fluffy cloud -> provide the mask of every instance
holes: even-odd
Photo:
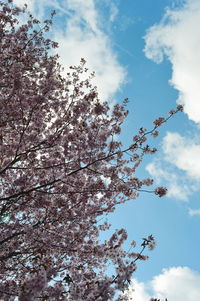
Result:
[[[184,137],[177,133],[173,133],[169,132],[165,137],[163,140],[163,151],[165,155],[165,159],[169,162],[173,164],[180,169],[184,171],[188,174],[188,176],[199,180],[200,178],[200,144],[193,139],[189,139]]]
[[[185,105],[184,111],[188,114],[188,118],[198,123],[200,122],[200,87],[199,83],[200,73],[200,33],[199,29],[200,25],[200,0],[188,0],[186,1],[182,1],[183,5],[180,7],[173,10],[167,9],[163,18],[159,24],[153,26],[148,30],[145,38],[146,44],[144,51],[147,57],[158,63],[162,62],[164,56],[166,56],[170,61],[172,65],[172,74],[171,83],[179,92],[178,102]]]
[[[168,300],[183,301],[200,301],[200,289],[199,291],[200,283],[200,274],[193,270],[187,267],[171,267],[173,268],[164,269],[161,274],[154,277],[153,280],[146,284],[142,283],[137,283],[139,282],[133,280],[133,286],[128,294],[130,298],[133,298],[133,300],[145,301],[149,300],[152,296],[159,299],[159,298],[164,301],[166,297]],[[148,292],[151,291],[151,293]]]
[[[149,301],[150,297],[146,290],[147,285],[145,283],[139,282],[135,279],[132,280],[133,284],[125,294],[127,295],[129,300],[142,301]]]
[[[188,179],[182,175],[180,175],[174,171],[175,170],[168,165],[162,160],[157,159],[147,165],[146,169],[153,178],[155,181],[157,185],[162,185],[166,186],[168,190],[167,197],[178,199],[182,201],[188,201],[188,198],[194,189],[194,186],[192,190],[191,188],[192,187],[188,185]]]
[[[166,136],[164,137],[162,145],[162,158],[160,157],[148,164],[146,168],[147,170],[155,180],[157,184],[163,184],[167,186],[168,190],[168,197],[172,197],[178,199],[186,201],[191,194],[196,191],[200,189],[200,159],[199,155],[200,151],[200,143],[199,138],[190,138],[184,137],[177,133],[168,132]]]
[[[59,44],[59,49],[57,50],[62,64],[66,69],[70,66],[79,64],[81,58],[86,59],[88,68],[92,71],[95,71],[96,78],[92,81],[98,88],[99,95],[102,100],[109,100],[122,86],[125,80],[126,73],[124,68],[120,64],[115,53],[112,48],[112,44],[107,35],[102,30],[102,19],[95,5],[95,0],[89,0],[85,1],[79,0],[71,0],[49,1],[43,0],[41,5],[41,0],[15,0],[15,3],[21,5],[25,2],[30,5],[30,9],[38,13],[40,17],[44,16],[46,7],[50,7],[58,11],[59,17],[63,24],[55,30],[54,31],[54,38]],[[117,14],[117,9],[111,1],[110,8],[110,22],[113,21]]]
[[[173,2],[175,6],[173,9],[166,9],[164,16],[159,24],[152,26],[147,32],[145,39],[146,44],[144,50],[147,57],[160,64],[166,56],[172,65],[172,76],[170,82],[179,92],[178,103],[184,104],[184,110],[190,119],[200,125],[200,87],[199,83],[200,73],[200,33],[199,29],[200,23],[200,0],[182,0]],[[200,189],[199,181],[200,179],[200,139],[185,137],[177,133],[168,133],[163,141],[163,154],[162,159],[158,159],[148,166],[147,169],[157,180],[168,187],[168,196],[177,198],[186,201],[191,193]],[[194,211],[189,211],[189,215],[195,215]]]

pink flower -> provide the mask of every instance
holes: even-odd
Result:
[[[154,121],[153,124],[156,126],[160,126],[165,120],[165,118],[164,117],[160,117]]]
[[[167,193],[167,188],[163,187],[157,187],[154,191],[156,195],[158,195],[160,197],[165,196]]]

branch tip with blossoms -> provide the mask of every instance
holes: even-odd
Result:
[[[146,248],[147,246],[149,250],[151,250],[155,249],[156,243],[155,239],[154,239],[153,235],[149,235],[148,238],[143,238],[143,242],[142,242],[141,246]]]
[[[154,193],[160,197],[162,197],[166,195],[167,193],[167,188],[163,187],[157,187],[154,191]]]
[[[167,118],[161,117],[160,117],[153,122],[153,124],[154,124],[156,128],[160,126],[167,121],[175,114],[178,112],[183,112],[184,107],[181,105],[177,105],[176,110],[173,110],[173,109],[169,111],[169,116]]]

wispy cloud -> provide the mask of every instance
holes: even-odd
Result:
[[[117,56],[112,47],[112,42],[107,34],[103,30],[101,15],[95,5],[95,0],[86,0],[88,1],[76,0],[49,1],[31,0],[26,1],[20,0],[15,0],[15,3],[20,4],[27,2],[31,9],[36,12],[40,11],[39,15],[44,16],[46,7],[51,7],[59,12],[59,25],[62,19],[61,27],[56,26],[56,30],[54,30],[54,38],[59,44],[59,48],[57,51],[60,57],[60,61],[66,69],[70,66],[79,64],[81,57],[87,60],[87,66],[91,72],[95,71],[96,76],[93,82],[98,88],[99,96],[102,100],[110,100],[122,86],[125,80],[126,72],[124,68],[118,60]],[[114,4],[110,6],[110,21],[113,21],[117,14],[117,8]]]
[[[115,4],[111,2],[110,5],[110,21],[113,22],[118,14],[119,12],[118,8],[117,8],[116,4]]]
[[[188,212],[190,216],[196,216],[196,215],[200,216],[200,209],[193,209],[189,208]]]
[[[133,280],[133,285],[130,290],[129,294],[129,298],[133,297],[133,300],[142,301],[146,301],[150,299],[150,297],[154,297],[163,300],[166,298],[169,300],[182,301],[200,301],[200,292],[199,288],[200,284],[200,274],[193,270],[188,267],[171,267],[173,268],[164,269],[161,274],[156,276],[148,283],[143,283]],[[148,292],[151,291],[151,293]]]
[[[177,101],[185,106],[184,110],[190,119],[200,124],[200,86],[199,82],[200,74],[200,33],[199,29],[200,25],[200,0],[188,0],[186,1],[180,1],[181,5],[175,9],[167,9],[165,14],[160,23],[153,26],[148,30],[145,39],[146,45],[144,50],[147,57],[158,63],[162,62],[165,55],[172,64],[172,74],[171,83],[179,92],[179,97]]]

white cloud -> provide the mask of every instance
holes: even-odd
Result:
[[[85,22],[89,25],[90,29],[94,31],[94,32],[98,32],[98,24],[97,26],[98,20],[98,14],[96,9],[95,8],[95,4],[94,0],[89,0],[85,1],[79,0],[67,0],[66,3],[66,7],[70,10],[74,11],[74,14],[72,19],[71,22],[72,23],[76,25],[80,25],[79,22]]]
[[[185,4],[173,10],[168,9],[160,23],[151,27],[147,32],[145,39],[146,45],[144,50],[147,57],[159,63],[162,62],[164,56],[167,56],[172,65],[172,74],[171,83],[179,92],[178,102],[185,105],[184,111],[188,114],[188,118],[200,124],[200,86],[199,82],[200,74],[200,33],[199,29],[200,25],[200,0],[188,0],[183,2]]]
[[[40,17],[44,17],[46,7],[52,7],[52,9],[57,9],[60,18],[62,18],[62,24],[61,28],[56,27],[56,32],[54,29],[54,37],[53,39],[59,43],[59,49],[56,50],[60,57],[60,61],[66,70],[72,65],[78,65],[82,57],[87,60],[87,66],[91,72],[94,71],[96,76],[93,82],[98,88],[99,97],[103,100],[109,100],[120,89],[124,82],[126,74],[125,69],[121,66],[115,53],[112,48],[112,43],[107,35],[102,30],[102,20],[100,14],[95,5],[95,0],[89,0],[85,1],[81,0],[44,1],[36,0],[15,0],[15,3],[20,4],[27,2],[27,3],[33,11],[38,12]],[[110,17],[112,22],[117,14],[117,9],[114,4],[110,5],[111,13]]]
[[[200,142],[199,137],[193,138],[184,137],[177,133],[168,132],[163,139],[162,146],[162,155],[147,165],[146,169],[155,180],[156,185],[163,185],[168,188],[168,192],[167,196],[173,198],[180,199],[178,200],[188,201],[189,196],[196,191],[200,190]]]
[[[163,300],[166,298],[170,301],[172,300],[179,301],[200,301],[200,289],[199,291],[200,283],[200,274],[193,270],[188,267],[171,267],[173,268],[164,269],[161,274],[154,277],[153,280],[146,284],[144,283],[140,283],[133,281],[133,287],[134,291],[130,291],[129,296],[133,298],[133,300],[146,301],[153,297]],[[151,290],[151,296],[148,292]],[[134,287],[134,282],[136,283]]]
[[[13,0],[13,3],[18,6],[20,7],[24,5],[25,4],[27,4],[30,10],[33,10],[36,2],[38,0]]]
[[[169,165],[163,164],[166,163],[162,161],[158,159],[154,161],[147,165],[146,169],[153,178],[155,181],[156,185],[161,185],[166,186],[168,190],[167,197],[174,198],[183,201],[188,201],[188,197],[194,189],[194,184],[193,187],[189,186],[188,179],[186,179],[182,174],[181,176],[176,173]]]
[[[164,137],[163,142],[163,151],[165,155],[165,159],[169,162],[173,164],[180,169],[184,171],[188,174],[188,176],[198,180],[200,179],[200,144],[193,139],[189,139],[184,137],[177,133],[174,133],[168,132],[166,136]]]
[[[188,212],[190,216],[200,215],[200,209],[193,209],[189,208]]]
[[[61,61],[64,66],[77,65],[82,57],[86,59],[87,65],[91,71],[95,71],[96,76],[94,83],[97,85],[99,94],[101,99],[107,100],[115,94],[119,90],[125,79],[125,69],[120,65],[114,52],[113,53],[111,42],[104,32],[100,30],[100,18],[94,4],[93,0],[87,2],[78,0],[70,0],[68,3],[68,8],[73,10],[73,15],[67,20],[67,24],[63,26],[63,30],[56,33],[55,37],[60,46],[59,53],[61,56]]]
[[[167,8],[161,22],[149,28],[145,37],[146,46],[144,50],[147,57],[160,64],[166,56],[172,65],[172,74],[170,82],[179,92],[178,103],[184,104],[184,110],[190,119],[200,125],[200,86],[199,82],[200,76],[200,4],[200,0],[176,0],[172,2],[173,8]],[[155,176],[156,179],[168,187],[168,196],[187,201],[190,194],[200,189],[200,140],[196,138],[185,137],[177,133],[168,133],[163,140],[163,156],[155,161],[147,168],[151,175]]]
[[[27,4],[28,8],[28,11],[32,13],[36,13],[37,18],[42,18],[44,15],[45,11],[45,7],[50,6],[54,3],[53,2],[57,3],[56,1],[52,1],[50,0],[48,5],[48,3],[47,0],[42,0],[44,1],[39,3],[39,1],[37,0],[13,0],[13,3],[18,6],[21,7],[25,5],[23,4]]]
[[[133,284],[126,293],[126,296],[127,294],[129,300],[138,301],[149,301],[150,297],[147,292],[146,290],[146,286],[147,286],[145,283],[139,282],[135,279],[134,278],[132,282]]]
[[[68,15],[70,15],[69,11],[63,7],[61,5],[63,1],[65,2],[65,0],[59,1],[60,0],[41,0],[43,1],[37,0],[13,0],[13,3],[16,5],[20,7],[24,6],[24,4],[27,4],[28,8],[28,12],[29,11],[34,14],[37,18],[42,19],[44,16],[46,12],[46,8],[49,7],[52,9],[57,9],[55,10],[60,11]],[[49,17],[49,15],[46,16]]]

